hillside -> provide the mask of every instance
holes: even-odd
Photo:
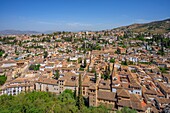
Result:
[[[0,31],[0,35],[15,35],[28,34],[39,34],[41,32],[33,31],[27,31],[13,30],[2,30],[4,31]]]
[[[159,21],[149,22],[151,23],[138,24],[134,24],[127,26],[119,27],[112,30],[121,30],[128,31],[126,30],[138,33],[141,32],[149,32],[155,34],[161,34],[170,32],[170,19],[166,19],[166,20]]]
[[[107,113],[110,111],[103,105],[101,105],[97,107],[90,107],[84,104],[81,110],[78,109],[77,103],[77,99],[75,99],[74,94],[72,91],[67,89],[62,94],[58,95],[52,93],[46,92],[35,92],[37,91],[23,93],[14,96],[10,95],[4,95],[0,96],[0,113]],[[136,111],[126,107],[125,106],[122,110],[118,110],[117,113],[125,113],[125,111],[128,111],[128,113],[137,113]],[[85,103],[84,101],[83,103]]]
[[[108,113],[108,111],[104,106],[96,107],[89,108],[84,105],[83,109],[80,111],[77,106],[76,104],[76,100],[74,99],[73,92],[70,91],[72,90],[65,90],[62,94],[58,95],[58,96],[54,94],[46,92],[32,92],[24,93],[14,96],[9,95],[4,95],[0,96],[0,113],[81,113]]]

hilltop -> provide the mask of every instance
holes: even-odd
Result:
[[[138,24],[134,24],[126,26],[119,27],[112,30],[119,30],[130,31],[138,33],[141,32],[149,32],[155,34],[161,34],[165,33],[170,32],[170,18],[168,19],[159,21],[149,22],[151,23]]]

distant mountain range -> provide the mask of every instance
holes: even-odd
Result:
[[[41,34],[41,32],[33,31],[27,31],[13,30],[2,30],[4,31],[0,31],[0,35],[15,35],[28,34]]]
[[[168,19],[159,21],[149,22],[151,23],[137,24],[131,24],[133,25],[124,26],[112,29],[113,30],[119,30],[130,31],[139,33],[140,32],[149,32],[155,34],[153,33],[157,33],[161,34],[170,32],[170,18]],[[4,31],[0,31],[0,35],[14,35],[29,34],[38,34],[45,33],[43,34],[53,33],[54,31],[39,32],[37,31],[28,31],[12,30],[2,30]],[[87,29],[86,31],[88,31]]]
[[[155,34],[153,33],[157,33],[161,34],[170,32],[170,18],[168,19],[159,21],[149,22],[151,23],[137,24],[133,24],[128,26],[124,26],[113,29],[114,30],[122,30],[129,31],[127,30],[139,33],[140,32],[149,32]]]

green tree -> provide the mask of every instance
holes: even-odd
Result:
[[[2,57],[2,55],[6,52],[4,50],[0,49],[0,57]]]
[[[7,78],[5,75],[0,75],[0,85],[2,85],[6,82]]]
[[[59,72],[59,70],[56,70],[54,76],[55,79],[58,79],[60,77]]]
[[[165,68],[159,67],[159,68],[162,74],[163,73],[167,73],[167,68]]]
[[[126,58],[124,62],[123,60],[121,63],[123,65],[128,65],[127,60]]]
[[[81,110],[83,108],[84,102],[83,103],[84,99],[83,101],[82,90],[82,83],[81,74],[79,74],[79,82],[78,93],[78,97],[77,101],[78,109]]]
[[[87,71],[88,73],[89,71],[89,66],[88,64]]]
[[[40,66],[40,64],[34,64],[36,65],[32,64],[31,64],[29,68],[29,70],[34,70],[35,71],[39,70]]]
[[[82,63],[82,58],[78,58],[78,63]]]
[[[91,72],[94,73],[95,73],[95,68],[93,67]]]
[[[108,69],[109,76],[111,72],[110,66],[110,62],[108,65],[107,71]]]
[[[74,99],[74,92],[73,94],[72,90],[67,89],[63,91],[58,97],[59,100],[63,102],[65,101],[65,102],[69,100],[70,102],[70,99]],[[66,98],[65,99],[65,97],[66,97]]]
[[[85,68],[87,64],[86,61],[86,57],[84,60],[84,68]]]
[[[137,113],[137,111],[133,109],[131,109],[127,107],[123,107],[122,109],[117,111],[117,113]]]
[[[77,97],[77,91],[76,86],[75,84],[74,94],[74,98],[76,101]]]
[[[93,107],[91,110],[91,113],[108,113],[108,110],[105,106],[101,105],[97,107]]]
[[[97,73],[95,71],[95,84],[97,81]]]
[[[73,92],[70,90],[67,89],[64,91],[59,95],[54,94],[49,92],[36,92],[36,91],[24,93],[19,94],[14,96],[10,95],[4,95],[0,96],[0,113],[79,113],[77,112],[86,113],[108,113],[108,109],[107,108],[103,106],[95,107],[91,107],[83,106],[81,110],[78,110],[78,106],[76,104],[76,100],[75,100]]]
[[[161,55],[163,56],[165,54],[164,51],[164,46],[163,42],[164,44],[162,37],[161,40]]]
[[[115,59],[111,58],[113,59],[110,59],[111,64],[112,63],[115,63]]]
[[[104,80],[105,80],[109,79],[110,75],[108,70],[106,70],[104,76]]]
[[[44,51],[44,57],[45,59],[48,55],[48,52],[46,51]]]

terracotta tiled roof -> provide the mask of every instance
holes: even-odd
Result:
[[[48,78],[40,77],[37,81],[38,83],[49,84],[57,85],[57,80]]]
[[[78,81],[66,81],[65,84],[65,86],[68,86],[73,87],[78,86]]]
[[[130,94],[130,99],[123,99],[123,98],[120,100],[118,100],[118,106],[120,106],[125,107],[125,106],[130,108],[142,111],[146,110],[145,109],[146,105],[143,101],[139,101],[141,100],[137,97],[138,96],[134,94]]]
[[[116,101],[115,97],[116,93],[112,92],[100,91],[98,91],[98,97],[97,98],[99,99],[111,101]]]
[[[134,102],[141,102],[139,101],[143,98],[141,96],[134,94],[130,94],[130,100]]]
[[[117,105],[119,106],[123,106],[124,108],[124,106],[129,107],[131,107],[131,101],[130,100],[122,99],[118,101]]]
[[[170,104],[170,99],[164,98],[160,98],[156,97],[155,99],[159,102],[157,103],[164,104]]]
[[[96,88],[95,84],[90,84],[89,90],[90,89],[91,89],[95,90]]]
[[[108,89],[109,91],[110,87],[110,80],[104,80],[102,79],[99,83],[99,87],[98,85],[99,89]]]
[[[130,98],[130,94],[127,90],[123,89],[118,89],[117,92],[118,97],[121,97]]]
[[[160,82],[158,82],[158,84],[166,93],[170,93],[170,88],[168,87],[164,84]]]
[[[64,73],[64,77],[59,78],[59,80],[61,80],[65,81],[65,84],[63,85],[68,86],[74,87],[76,85],[77,87],[78,83],[78,75],[75,75],[77,74],[70,72],[66,72],[68,73]]]

